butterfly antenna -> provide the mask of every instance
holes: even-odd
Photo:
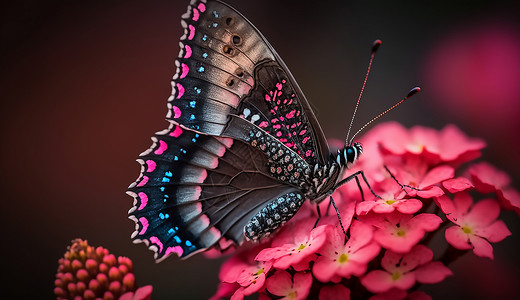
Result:
[[[401,104],[406,100],[411,97],[417,93],[421,91],[420,87],[415,87],[409,91],[408,95],[395,104],[378,115],[361,127],[352,137],[349,142],[349,145],[351,145],[354,139],[358,133],[359,133],[369,125],[376,120],[395,108]]]
[[[360,101],[365,88],[366,84],[371,68],[373,60],[374,60],[375,54],[377,50],[383,42],[380,40],[375,40],[372,46],[371,54],[368,67],[359,96],[358,97],[357,101],[350,124],[348,130],[346,138],[346,143],[348,142],[348,138],[357,112]]]

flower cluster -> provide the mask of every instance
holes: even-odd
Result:
[[[370,187],[361,181],[361,189],[353,182],[339,188],[333,195],[346,235],[339,225],[338,217],[327,201],[319,203],[322,216],[317,225],[316,207],[307,202],[298,214],[269,239],[242,247],[222,266],[219,276],[221,282],[214,298],[242,299],[257,292],[260,299],[278,298],[289,299],[341,299],[360,298],[383,299],[431,299],[425,292],[416,290],[418,285],[439,283],[452,273],[447,265],[460,254],[471,251],[477,256],[493,258],[492,244],[502,240],[511,234],[503,221],[497,219],[502,209],[513,210],[520,214],[520,195],[510,185],[509,177],[486,162],[473,163],[485,145],[483,141],[468,137],[452,125],[439,131],[423,127],[415,127],[409,130],[396,123],[383,123],[370,131],[361,139],[365,153],[349,174],[363,169]],[[443,234],[447,243],[443,253],[438,249],[431,249],[430,241],[436,233]]]
[[[108,300],[112,299],[135,300],[144,300],[151,299],[152,287],[148,286],[137,288],[134,275],[132,272],[133,266],[132,261],[126,257],[116,257],[106,249],[101,247],[94,248],[88,245],[87,241],[78,239],[72,241],[72,245],[68,247],[68,251],[64,255],[59,261],[58,271],[56,276],[54,292],[58,299],[101,299]]]

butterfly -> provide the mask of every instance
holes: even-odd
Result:
[[[170,127],[152,136],[153,145],[139,156],[138,161],[142,166],[140,176],[129,188],[128,192],[135,200],[128,217],[137,225],[132,237],[135,243],[144,242],[154,253],[157,262],[174,253],[183,259],[212,247],[223,250],[234,244],[240,245],[244,240],[259,240],[273,233],[292,217],[307,199],[316,204],[332,194],[336,187],[344,182],[343,173],[357,161],[363,150],[359,143],[347,142],[344,147],[331,155],[323,132],[306,98],[283,61],[262,34],[241,14],[223,2],[211,0],[192,0],[181,22],[185,32],[180,41],[180,52],[176,62],[177,71],[172,80],[172,93],[167,102]]]

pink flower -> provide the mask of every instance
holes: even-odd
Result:
[[[313,268],[313,275],[319,280],[323,282],[328,282],[336,275],[350,279],[351,275],[360,276],[366,272],[368,263],[380,253],[380,246],[372,240],[373,230],[370,225],[365,224],[359,221],[354,221],[350,228],[350,237],[345,245],[345,236],[341,229],[337,227],[327,232],[327,241],[318,252],[321,254],[316,261]]]
[[[432,168],[430,168],[424,161],[417,157],[409,157],[406,161],[404,165],[397,168],[394,166],[389,166],[389,169],[401,184],[410,186],[417,189],[406,188],[406,194],[411,197],[433,198],[444,194],[443,190],[438,185],[444,181],[453,178],[455,171],[453,167],[446,165],[442,165]]]
[[[350,296],[351,292],[348,288],[341,284],[336,284],[338,285],[330,286],[325,286],[320,289],[319,296],[319,300],[328,300],[332,299],[337,300],[350,300]]]
[[[237,256],[224,263],[220,271],[219,276],[222,282],[229,283],[238,283],[238,289],[234,292],[233,297],[235,299],[239,299],[257,292],[263,288],[267,273],[269,272],[272,266],[272,262],[269,261],[265,262],[245,262],[242,257]],[[229,290],[229,286],[225,288]]]
[[[272,241],[272,248],[265,248],[256,256],[255,260],[260,261],[274,261],[274,267],[278,269],[286,269],[293,265],[298,264],[309,256],[314,255],[325,242],[328,230],[332,230],[332,225],[322,225],[313,229],[315,219],[309,218],[301,220],[300,224],[286,224],[282,230]]]
[[[141,300],[150,299],[153,288],[149,285],[144,287],[138,288],[133,271],[133,263],[129,258],[121,256],[117,257],[109,252],[107,248],[90,246],[86,240],[75,239],[69,247],[63,257],[59,261],[58,271],[56,275],[55,286],[54,292],[57,299],[92,299],[99,298],[114,299],[116,298]]]
[[[374,234],[374,239],[383,247],[398,253],[405,253],[410,251],[423,237],[426,232],[430,232],[438,228],[442,220],[437,215],[426,213],[420,214],[415,216],[410,214],[404,214],[397,212],[386,214],[376,214],[372,213],[362,217],[361,220],[376,227]]]
[[[456,165],[472,160],[480,156],[480,150],[485,147],[485,143],[479,139],[469,138],[454,125],[446,125],[440,132],[434,129],[420,126],[416,126],[408,130],[397,123],[393,123],[390,130],[388,130],[390,134],[381,135],[381,146],[390,153],[401,156],[408,153],[420,156],[430,165],[436,165],[440,163],[448,163]]]
[[[421,209],[423,204],[420,200],[411,198],[409,199],[402,199],[406,195],[398,184],[392,179],[387,179],[387,180],[379,184],[379,186],[386,183],[389,187],[382,192],[377,191],[377,194],[383,199],[373,197],[373,200],[359,202],[356,207],[356,215],[365,215],[372,211],[376,213],[390,213],[396,210],[402,213],[411,214],[415,213]]]
[[[391,251],[387,251],[382,259],[381,264],[384,270],[375,270],[370,272],[361,279],[361,283],[371,292],[376,293],[380,293],[388,291],[393,288],[406,290],[412,287],[416,282],[429,284],[441,282],[446,277],[453,274],[450,270],[440,262],[432,262],[433,257],[433,253],[430,249],[423,245],[416,245],[409,253],[403,254],[395,253]]]
[[[491,199],[482,200],[473,205],[473,200],[468,193],[462,192],[455,194],[453,201],[446,196],[438,197],[437,202],[448,219],[457,225],[451,227],[446,230],[445,235],[447,242],[456,248],[461,250],[472,249],[477,256],[486,257],[493,259],[493,250],[490,242],[493,243],[499,242],[511,234],[504,222],[500,220],[496,220],[500,212],[500,206],[495,200]]]
[[[306,299],[310,291],[312,284],[313,279],[311,273],[303,273],[299,272],[295,274],[292,279],[291,276],[288,272],[284,271],[277,271],[275,274],[269,277],[266,283],[266,289],[271,293],[277,296],[281,296],[281,299],[293,300],[302,299]]]
[[[472,165],[469,169],[469,172],[477,190],[482,193],[496,193],[502,205],[506,209],[514,210],[520,216],[520,193],[511,187],[510,188],[511,179],[506,173],[485,162]]]

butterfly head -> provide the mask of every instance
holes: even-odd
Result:
[[[342,167],[347,167],[347,169],[351,168],[352,165],[356,162],[363,151],[361,144],[357,142],[353,144],[345,147],[339,150],[336,156],[336,160],[338,164]]]

